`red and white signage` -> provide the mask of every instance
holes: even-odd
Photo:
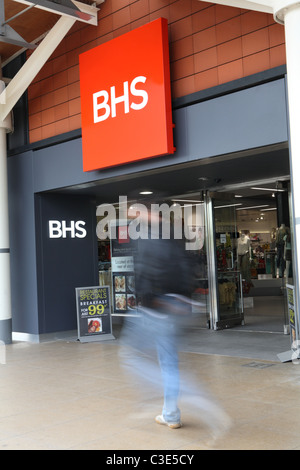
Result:
[[[136,161],[146,158],[174,153],[169,61],[168,32],[167,20],[160,18],[82,54],[79,59],[80,71],[83,165],[84,172]]]

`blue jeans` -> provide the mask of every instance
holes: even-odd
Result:
[[[126,317],[120,340],[126,348],[120,348],[120,360],[127,371],[137,375],[149,384],[159,387],[163,381],[164,399],[162,414],[166,422],[173,423],[180,421],[180,411],[177,404],[179,393],[179,366],[177,345],[180,339],[180,335],[183,330],[181,320],[174,315],[160,314],[153,310],[144,310],[140,317]],[[193,408],[193,416],[198,416],[215,434],[226,427],[228,422],[228,417],[209,392],[204,389],[203,384],[193,380],[188,371],[183,371],[180,389],[181,401],[186,403]],[[160,371],[157,363],[156,358],[159,359]]]
[[[164,390],[164,404],[162,414],[166,422],[180,422],[180,411],[177,405],[180,384],[179,375],[178,356],[176,336],[176,326],[168,319],[166,320],[162,320],[157,324],[158,331],[155,338],[157,353],[162,375]]]
[[[121,342],[130,348],[124,353],[124,348],[120,358],[124,366],[132,372],[155,385],[160,385],[162,377],[164,393],[164,402],[162,412],[164,419],[168,422],[176,422],[180,421],[180,411],[177,405],[180,383],[177,344],[177,330],[176,321],[172,320],[172,315],[160,314],[153,310],[144,309],[140,317],[134,318],[130,317],[126,318],[121,337]],[[156,357],[159,360],[160,372],[155,362]]]

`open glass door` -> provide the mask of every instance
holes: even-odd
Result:
[[[209,278],[211,297],[211,328],[217,330],[243,324],[244,320],[242,290],[242,280],[238,262],[237,252],[238,236],[235,211],[237,204],[232,195],[225,193],[208,193],[206,198],[207,224],[207,236],[209,247]]]

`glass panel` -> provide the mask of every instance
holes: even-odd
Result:
[[[203,196],[199,197],[199,203],[194,195],[193,200],[190,205],[187,198],[184,203],[184,224],[187,238],[186,247],[194,259],[195,269],[195,286],[192,298],[195,302],[192,308],[192,325],[198,327],[205,328],[210,326],[210,293],[208,279],[208,261],[207,257],[208,249],[206,235],[206,213],[204,200]]]
[[[214,217],[216,254],[218,310],[215,325],[216,329],[231,327],[235,325],[242,324],[244,319],[243,314],[242,288],[241,269],[243,264],[243,269],[247,269],[246,265],[248,260],[248,268],[250,273],[249,257],[245,254],[242,258],[238,254],[238,247],[240,242],[237,235],[236,212],[236,206],[238,205],[230,195],[224,194],[213,198],[213,209]]]

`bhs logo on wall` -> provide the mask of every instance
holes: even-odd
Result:
[[[168,28],[167,20],[160,18],[84,53],[79,57],[80,72],[83,167],[84,171],[94,170],[135,161],[156,156],[174,153],[169,61]]]

